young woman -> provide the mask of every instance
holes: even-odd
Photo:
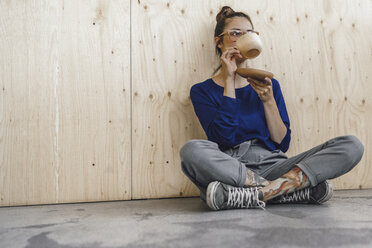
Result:
[[[236,47],[236,39],[248,32],[256,32],[249,16],[241,12],[234,12],[230,7],[226,6],[221,9],[216,18],[217,22],[214,35],[217,52],[220,56],[221,64],[219,73],[203,82],[193,85],[190,91],[190,96],[197,116],[209,140],[191,140],[184,145],[180,151],[182,170],[200,190],[201,199],[206,202],[209,207],[215,210],[237,208],[248,208],[265,207],[266,203],[289,202],[303,202],[320,204],[330,199],[333,193],[332,184],[326,179],[332,179],[340,176],[351,170],[362,158],[364,148],[360,141],[354,136],[345,136],[337,137],[289,159],[285,153],[289,147],[291,136],[290,124],[284,99],[278,81],[274,79],[265,78],[263,82],[241,77],[235,73],[237,68],[243,66],[245,61]]]

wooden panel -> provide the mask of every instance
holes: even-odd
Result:
[[[107,1],[64,1],[61,14],[60,61],[60,81],[58,89],[59,103],[59,131],[58,135],[59,147],[58,175],[59,181],[59,202],[79,202],[130,199],[130,177],[130,93],[130,22],[129,1],[113,0]]]
[[[0,206],[14,205],[130,199],[131,195],[130,144],[130,9],[130,1],[38,1],[34,2],[0,1],[0,64],[1,108],[0,149],[1,153],[0,176]]]
[[[272,71],[280,83],[285,96],[293,130],[292,143],[288,155],[294,155],[338,135],[353,134],[359,137],[365,145],[366,150],[362,162],[348,175],[334,181],[337,188],[348,188],[371,187],[372,173],[367,165],[371,163],[371,133],[367,127],[367,123],[372,121],[372,113],[367,111],[371,106],[371,45],[371,2],[367,0],[361,1],[312,1],[308,2],[278,1],[221,1],[217,3],[209,1],[132,1],[133,24],[131,29],[137,31],[132,34],[133,73],[133,198],[168,197],[184,195],[197,195],[198,191],[189,182],[181,172],[178,151],[187,140],[194,138],[206,138],[194,113],[188,96],[190,87],[194,84],[208,78],[218,63],[218,58],[214,56],[213,34],[215,23],[215,16],[221,6],[227,3],[235,9],[244,11],[250,15],[264,43],[264,50],[258,58],[247,62],[249,66]]]
[[[213,20],[217,4],[206,1],[154,1],[132,1],[132,43],[133,123],[133,198],[169,197],[191,195],[195,195],[199,192],[182,173],[180,167],[179,151],[183,144],[192,138],[206,138],[194,113],[189,96],[189,87],[212,73],[210,65],[215,64],[213,41]]]
[[[57,1],[0,1],[0,108],[0,206],[17,205],[56,202],[55,151],[56,146],[55,135],[56,130],[55,113],[56,98],[54,94],[56,85],[56,59]]]

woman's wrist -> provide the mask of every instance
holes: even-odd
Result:
[[[231,85],[235,87],[235,80],[233,76],[229,76],[229,75],[225,78],[224,83],[225,81],[225,86]]]
[[[264,106],[273,107],[271,106],[276,106],[276,102],[274,97],[272,97],[274,96],[270,97],[264,100],[261,99],[262,103],[263,101]]]
[[[224,96],[227,96],[233,98],[237,97],[235,95],[235,83],[233,78],[229,77],[228,76],[225,80],[224,92]]]

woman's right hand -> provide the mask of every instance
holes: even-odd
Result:
[[[223,69],[226,73],[227,77],[229,77],[233,79],[235,78],[235,72],[237,68],[236,59],[237,58],[243,58],[239,50],[235,47],[229,47],[225,49],[226,50],[222,53],[221,57],[222,71]]]

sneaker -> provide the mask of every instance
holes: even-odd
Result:
[[[333,186],[331,182],[327,180],[320,183],[314,187],[310,187],[299,190],[285,195],[279,196],[273,199],[268,201],[268,203],[304,203],[317,204],[321,204],[327,201],[332,197],[333,193]]]
[[[263,193],[256,187],[242,188],[244,187],[236,187],[216,181],[209,183],[207,190],[207,195],[206,200],[207,204],[211,209],[216,210],[220,210],[242,208],[255,208],[259,207],[264,209],[266,203],[262,201],[263,197]]]

